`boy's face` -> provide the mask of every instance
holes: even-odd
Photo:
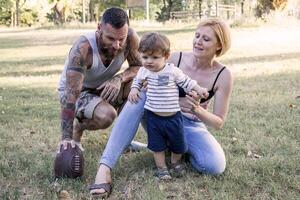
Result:
[[[167,58],[168,57],[164,56],[159,52],[156,52],[151,54],[146,52],[147,53],[141,53],[142,63],[145,68],[151,71],[156,72],[157,72],[163,69],[165,65]]]

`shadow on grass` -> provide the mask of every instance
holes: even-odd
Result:
[[[286,60],[290,59],[299,58],[300,56],[300,52],[294,52],[292,53],[286,53],[278,54],[266,55],[247,57],[241,57],[225,59],[221,59],[224,64],[242,64],[256,62],[270,62],[280,60]]]
[[[33,47],[42,46],[53,46],[66,45],[70,45],[73,43],[77,36],[72,37],[68,36],[66,40],[66,36],[61,36],[61,37],[53,39],[48,39],[42,40],[41,38],[37,39],[33,39],[25,37],[16,39],[17,38],[11,39],[7,38],[3,39],[0,39],[0,49],[13,49],[27,47],[35,46]]]
[[[27,37],[21,38],[6,38],[0,39],[0,49],[7,49],[18,48],[36,46],[42,45],[40,46],[47,46],[66,45],[71,45],[76,39],[80,34],[77,36],[72,36],[74,37],[67,36],[67,40],[65,36],[63,36],[53,39],[49,39],[41,40],[42,36],[38,39],[32,39]],[[169,35],[182,33],[193,32],[195,28],[187,28],[189,29],[185,29],[165,30],[158,30],[160,29],[152,30],[150,31],[152,32],[159,32],[163,34]],[[138,35],[143,35],[144,33],[151,32],[149,31],[137,31]]]
[[[189,28],[187,29],[178,29],[166,30],[156,29],[154,30],[140,31],[137,32],[140,36],[148,32],[157,32],[168,35],[183,33],[194,32],[195,30],[195,28]]]
[[[55,56],[51,57],[47,57],[37,58],[25,60],[19,60],[13,61],[15,60],[5,61],[0,61],[1,68],[6,66],[10,67],[11,66],[26,65],[30,65],[33,67],[42,67],[52,65],[57,65],[61,64],[62,65],[64,64],[65,56]]]
[[[42,71],[32,72],[24,71],[12,72],[0,73],[0,77],[6,77],[11,76],[15,77],[24,76],[40,76],[57,75],[59,74],[63,71],[61,70],[51,70],[47,71]]]

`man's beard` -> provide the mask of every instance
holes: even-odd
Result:
[[[112,58],[118,54],[118,53],[122,51],[123,47],[119,48],[121,49],[116,50],[112,47],[106,47],[104,43],[101,38],[102,36],[100,32],[99,44],[101,45],[98,46],[99,50],[107,59]]]

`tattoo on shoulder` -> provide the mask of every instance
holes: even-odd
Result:
[[[142,66],[142,63],[140,55],[138,51],[134,49],[135,50],[131,49],[129,52],[128,57],[127,55],[127,59],[129,66]]]
[[[77,72],[84,73],[84,71],[86,63],[87,52],[89,52],[89,49],[87,48],[89,45],[87,38],[81,36],[77,42],[75,43],[70,51],[69,56],[69,63],[67,71],[68,70],[77,71]]]
[[[85,71],[82,67],[68,66],[67,70],[70,71],[74,71],[84,74]]]
[[[138,51],[138,47],[139,43],[138,35],[131,29],[129,31],[127,47],[127,52],[126,56],[129,66],[142,66],[142,63],[140,55]]]

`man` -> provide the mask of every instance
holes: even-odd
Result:
[[[62,136],[60,145],[65,151],[68,147],[69,142],[73,148],[76,144],[81,147],[80,140],[84,130],[95,130],[108,128],[113,122],[117,115],[117,111],[127,97],[131,81],[136,74],[141,64],[140,58],[137,50],[139,41],[137,34],[129,27],[128,17],[125,11],[119,8],[110,8],[104,12],[100,23],[98,24],[96,32],[86,34],[78,39],[72,47],[66,60],[65,66],[59,84],[59,88],[61,107],[61,130]],[[129,66],[124,72],[120,73],[121,66],[126,59]]]

